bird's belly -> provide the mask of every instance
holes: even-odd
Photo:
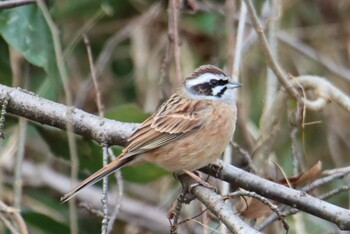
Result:
[[[155,163],[168,170],[174,172],[179,172],[184,169],[192,171],[206,166],[220,157],[228,143],[230,142],[234,130],[235,120],[235,116],[229,114],[230,118],[224,118],[218,117],[218,121],[210,121],[211,124],[206,126],[180,139],[173,141],[166,145],[143,154],[143,159],[150,162]]]

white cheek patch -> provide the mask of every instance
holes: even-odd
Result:
[[[213,96],[217,96],[221,91],[222,93],[223,88],[224,89],[226,90],[227,88],[223,86],[216,86],[218,87],[214,87],[212,90],[212,94]]]

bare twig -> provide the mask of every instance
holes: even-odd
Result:
[[[15,220],[19,230],[18,230],[20,234],[28,234],[27,226],[26,225],[24,221],[22,216],[19,213],[18,209],[13,208],[8,206],[1,201],[0,202],[0,213],[4,213],[10,215]]]
[[[112,14],[112,7],[106,4],[102,3],[101,8],[96,11],[84,24],[75,34],[66,47],[63,52],[63,55],[66,60],[68,58],[71,53],[73,49],[80,40],[82,36],[84,36],[86,32],[88,32],[103,16]]]
[[[235,1],[230,0],[226,0],[225,3],[225,21],[226,41],[227,51],[226,58],[228,66],[227,67],[227,74],[231,76],[232,76],[233,72],[233,67],[235,51],[235,21],[233,16],[234,16],[236,8],[235,3]]]
[[[183,202],[184,204],[185,191],[184,191],[180,193],[174,202],[174,203],[171,208],[168,212],[168,215],[169,221],[173,220],[172,224],[171,222],[170,234],[175,234],[177,233],[178,223],[180,215],[180,214],[182,207]]]
[[[296,175],[295,176],[299,174],[299,169],[301,168],[304,172],[305,168],[305,163],[303,163],[302,154],[301,148],[297,138],[297,135],[299,131],[299,128],[301,128],[303,122],[304,112],[304,106],[301,101],[302,100],[298,100],[294,115],[295,116],[291,116],[291,118],[290,123],[292,128],[291,131],[290,135],[291,139],[291,146],[293,162],[293,175]]]
[[[295,98],[299,98],[299,94],[291,85],[285,73],[277,61],[274,57],[272,53],[262,27],[259,21],[252,3],[250,0],[243,0],[246,2],[252,21],[254,27],[259,37],[261,43],[262,49],[266,58],[267,62],[269,66],[274,72],[281,84],[286,90],[288,94]]]
[[[241,5],[239,19],[237,34],[236,41],[234,56],[233,65],[232,75],[232,79],[236,81],[239,81],[240,66],[243,55],[243,42],[245,29],[246,23],[247,9],[246,5],[244,1],[241,1]]]
[[[308,185],[301,189],[303,191],[309,191],[315,188],[320,186],[326,182],[332,181],[333,180],[337,178],[338,177],[333,177],[329,176],[328,178],[321,178],[309,185]],[[345,185],[326,193],[319,196],[317,197],[320,199],[324,200],[329,198],[341,192],[349,190],[350,188],[349,186]],[[267,226],[275,221],[279,218],[276,214],[272,214],[268,217],[257,226],[257,229],[260,230],[264,229]],[[285,217],[296,214],[300,211],[299,209],[291,208],[284,205],[279,206],[279,210],[284,210],[283,212],[283,216]]]
[[[235,41],[242,39],[243,38],[239,38],[235,39],[235,23],[234,16],[236,8],[235,1],[231,0],[225,0],[225,18],[226,44],[227,52],[226,56],[227,64],[227,74],[232,77],[234,70],[234,59],[240,61],[241,53],[236,53],[235,46]],[[223,155],[223,160],[228,164],[232,164],[232,145],[227,145]],[[230,184],[223,182],[221,184],[221,194],[225,194],[229,193],[230,189]],[[229,232],[225,225],[220,225],[220,233],[225,234]],[[238,75],[235,76],[235,81],[238,81]],[[243,34],[237,35],[237,37],[243,37]],[[244,22],[240,22],[241,25],[246,23]],[[238,56],[240,58],[235,58],[234,56]],[[233,119],[237,116],[232,116]],[[239,63],[236,65],[239,66]],[[240,67],[236,67],[237,69]],[[241,13],[242,16],[242,10]]]
[[[285,220],[283,215],[278,208],[278,207],[271,202],[267,199],[259,195],[254,192],[244,191],[236,191],[238,192],[231,193],[224,196],[225,197],[229,198],[238,197],[244,197],[246,196],[254,198],[258,200],[270,208],[281,221],[286,232],[288,233],[289,227],[289,226]]]
[[[90,206],[89,205],[87,202],[80,202],[79,205],[79,207],[84,209],[88,211],[90,213],[98,217],[103,218],[104,218],[104,216],[103,212],[102,212],[99,210],[95,209]]]
[[[0,215],[0,219],[11,232],[13,234],[19,234],[19,233],[11,222],[10,220],[9,220],[1,214]]]
[[[109,64],[115,48],[118,44],[130,36],[133,31],[139,27],[145,26],[157,17],[159,12],[161,8],[161,2],[156,2],[144,13],[140,16],[130,21],[130,23],[110,37],[106,42],[99,55],[96,61],[95,67],[96,69],[96,76],[98,80],[102,72],[106,70],[106,68]],[[78,89],[75,105],[79,107],[83,105],[85,101],[86,96],[92,85],[92,81],[89,79]]]
[[[31,4],[36,2],[36,0],[9,0],[5,1],[1,1],[0,4],[0,9],[8,9],[17,7],[25,5]]]
[[[87,50],[90,69],[91,71],[91,76],[93,81],[96,97],[96,102],[98,110],[99,115],[102,119],[104,116],[103,106],[102,104],[100,91],[96,76],[93,57],[90,42],[87,36],[83,35],[84,42]],[[101,227],[101,233],[103,234],[107,234],[108,232],[109,217],[108,216],[108,176],[104,176],[103,181],[102,198],[101,200],[103,208],[103,214],[104,214]],[[108,162],[108,146],[103,143],[102,149],[103,153],[103,167],[107,166]]]
[[[13,198],[13,207],[19,210],[21,206],[22,190],[22,163],[24,158],[26,141],[27,123],[27,119],[23,118],[19,118],[18,131],[16,135],[18,139],[18,145],[17,149],[16,158],[15,179],[13,186],[14,195]],[[16,50],[12,49],[10,51],[10,60],[11,64],[12,80],[13,80],[12,84],[16,86],[21,86],[26,88],[28,85],[28,69],[23,70],[21,67],[21,63],[22,57]]]
[[[203,172],[208,173],[213,176],[237,185],[242,188],[249,191],[253,191],[260,195],[277,201],[299,209],[303,211],[329,221],[337,225],[341,230],[350,230],[350,211],[346,209],[342,208],[313,197],[304,192],[299,191],[270,181],[259,177],[230,165],[223,164],[221,160],[209,167],[205,168],[204,167]]]
[[[336,63],[332,60],[324,55],[320,53],[311,47],[303,43],[285,32],[279,32],[277,36],[280,42],[288,47],[289,47],[299,53],[306,56],[322,65],[330,72],[348,81],[350,81],[350,69],[342,66]]]
[[[178,0],[169,0],[168,13],[168,22],[169,38],[171,46],[173,50],[174,57],[176,70],[176,75],[177,81],[179,84],[182,80],[181,60],[180,59],[180,44],[178,32],[178,22],[179,16],[178,18],[179,13],[180,1]]]
[[[103,218],[101,228],[101,234],[107,234],[108,232],[109,217],[108,212],[108,176],[105,176],[103,179],[102,186],[103,184],[102,191],[102,196],[101,200],[103,209]],[[103,152],[103,165],[104,167],[107,166],[108,162],[108,146],[104,145],[102,148]]]
[[[316,96],[316,100],[309,100],[303,97],[301,99],[306,108],[311,110],[318,111],[324,108],[328,102],[334,103],[348,112],[350,112],[350,97],[332,84],[324,78],[316,76],[310,76],[306,75],[297,77],[290,81],[291,85],[297,88],[301,87],[305,90],[312,90]],[[272,106],[267,115],[271,117],[261,124],[261,133],[257,146],[253,155],[253,157],[258,157],[256,158],[264,157],[269,154],[271,150],[272,144],[265,144],[266,140],[272,142],[277,132],[279,121],[281,117],[282,113],[284,113],[288,96],[282,89],[277,94],[274,102]]]
[[[96,96],[96,102],[98,110],[98,112],[100,117],[104,117],[104,107],[102,103],[101,96],[101,94],[98,82],[97,81],[96,73],[94,65],[94,61],[92,53],[91,46],[90,42],[86,34],[84,34],[83,37],[85,45],[87,50],[89,63],[91,74],[91,76],[93,83]]]
[[[109,222],[107,228],[107,232],[109,233],[112,231],[113,227],[113,225],[120,211],[122,199],[123,199],[124,189],[124,185],[122,175],[120,170],[116,170],[114,174],[117,182],[118,188],[118,192],[116,202],[112,213],[109,219]],[[113,161],[116,157],[113,152],[110,148],[108,148],[108,152],[110,159],[110,161]]]
[[[269,24],[268,39],[271,50],[271,53],[274,58],[278,59],[278,45],[276,35],[279,28],[279,21],[281,17],[281,0],[271,0],[271,12],[268,20]],[[260,122],[265,122],[265,118],[270,118],[266,114],[271,107],[275,98],[276,94],[278,90],[278,81],[275,75],[272,70],[268,67],[267,72],[266,90],[264,104],[263,113],[261,117]]]
[[[350,190],[350,186],[346,185],[344,185],[340,187],[323,194],[318,197],[320,199],[327,199],[336,195],[344,191],[346,191]]]
[[[120,208],[119,218],[126,222],[131,222],[148,229],[155,233],[164,233],[169,231],[169,226],[165,215],[166,211],[159,208],[131,198],[123,197],[123,204]],[[51,189],[61,194],[67,193],[72,182],[69,177],[56,172],[46,164],[40,164],[39,166],[29,161],[23,161],[23,176],[26,180],[28,185],[34,184],[36,186],[40,185]],[[76,196],[79,201],[88,202],[89,206],[95,209],[102,209],[101,200],[102,189],[95,187],[90,187],[85,189]],[[8,171],[13,170],[14,164],[13,160],[4,162],[2,160],[1,167]],[[113,209],[113,205],[110,198],[109,205],[109,209]],[[112,192],[107,196],[113,197]],[[74,185],[78,183],[78,181],[73,181]],[[142,207],[142,212],[140,212],[140,207]]]
[[[58,30],[55,24],[52,19],[50,14],[43,0],[38,0],[37,3],[42,12],[45,19],[51,32],[54,48],[57,65],[61,80],[62,81],[65,94],[65,98],[66,104],[69,108],[67,108],[66,117],[67,135],[69,148],[69,152],[71,160],[71,177],[72,181],[76,180],[78,175],[79,163],[77,152],[77,148],[75,138],[73,134],[73,130],[72,121],[73,117],[72,110],[72,96],[69,87],[69,79],[67,71],[64,62],[63,54]],[[77,217],[75,200],[74,197],[69,203],[71,234],[78,234],[78,219]]]
[[[18,128],[18,145],[16,157],[15,181],[14,186],[14,197],[13,204],[14,208],[19,209],[20,209],[20,206],[22,194],[22,164],[24,156],[25,145],[26,141],[27,121],[28,120],[24,118],[20,118]]]
[[[243,234],[244,233],[250,234],[261,233],[256,230],[252,228],[239,218],[239,217],[232,209],[232,208],[226,205],[222,197],[216,193],[212,190],[201,186],[197,186],[192,188],[190,192],[210,210],[214,215],[218,217],[220,221],[224,223],[227,228],[233,233]],[[190,188],[192,184],[196,182],[187,176],[180,176],[183,185],[187,188]]]

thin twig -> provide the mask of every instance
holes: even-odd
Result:
[[[231,77],[233,73],[233,69],[235,50],[235,21],[233,15],[234,17],[236,7],[235,5],[235,1],[231,0],[226,0],[225,3],[225,23],[226,39],[227,55],[226,53],[227,67],[227,74]]]
[[[5,217],[1,214],[1,211],[0,213],[0,219],[11,232],[11,234],[19,234],[19,233],[11,222]]]
[[[295,176],[299,174],[299,171],[300,167],[303,171],[305,168],[301,165],[305,165],[302,162],[302,153],[300,145],[297,138],[297,135],[299,131],[299,128],[301,128],[304,114],[303,115],[304,106],[300,99],[299,101],[298,99],[294,116],[291,117],[291,127],[292,127],[290,135],[291,139],[291,145],[293,164],[293,175]]]
[[[209,167],[201,169],[202,171],[211,175],[222,179],[230,183],[232,183],[246,190],[255,192],[260,195],[294,207],[316,216],[329,221],[337,225],[341,230],[350,230],[350,214],[349,210],[337,206],[323,201],[305,193],[270,181],[259,177],[230,165],[223,164],[221,160]]]
[[[114,52],[115,47],[121,42],[130,36],[132,32],[138,28],[146,25],[156,18],[161,9],[161,2],[156,2],[150,7],[149,7],[147,11],[140,16],[130,21],[130,23],[114,34],[107,40],[98,57],[97,57],[95,66],[96,70],[96,76],[98,80],[101,75],[107,68],[111,60],[111,58]],[[91,79],[87,79],[85,83],[80,87],[77,93],[76,101],[75,102],[75,106],[83,106],[86,97],[91,87],[92,83]]]
[[[283,227],[286,231],[288,234],[289,226],[285,220],[283,215],[278,208],[279,207],[275,205],[267,199],[259,195],[254,192],[244,191],[236,191],[238,192],[231,193],[224,196],[224,198],[243,197],[247,196],[250,197],[254,198],[258,200],[270,208],[276,215],[281,221],[283,225]]]
[[[239,19],[237,34],[236,41],[234,56],[233,65],[232,75],[232,79],[236,81],[239,81],[240,67],[241,61],[243,57],[243,42],[245,29],[246,23],[247,9],[246,4],[242,1],[241,0],[241,5]]]
[[[26,140],[27,124],[28,120],[24,118],[20,118],[18,128],[18,145],[16,157],[15,179],[14,186],[14,197],[13,204],[14,208],[19,209],[20,209],[20,206],[22,194],[22,182],[23,184],[22,175],[22,165],[24,157],[24,153]]]
[[[328,199],[333,196],[338,194],[344,191],[346,191],[350,190],[350,186],[345,185],[338,188],[318,196],[319,199],[324,200]],[[279,219],[279,217],[275,214],[273,214],[268,217],[262,222],[258,225],[257,229],[260,230],[264,229],[265,227]],[[282,215],[285,217],[296,214],[301,211],[299,209],[287,207],[287,206],[284,205],[279,208],[279,210],[281,210],[286,208],[290,208],[288,209],[283,211]]]
[[[252,21],[254,27],[259,37],[264,55],[269,66],[274,72],[281,84],[286,90],[288,94],[297,99],[298,99],[300,95],[299,94],[291,85],[285,73],[282,69],[278,62],[274,57],[272,53],[264,32],[264,31],[260,23],[252,3],[251,0],[243,0],[246,2]]]
[[[330,72],[348,81],[350,81],[350,69],[339,65],[340,64],[336,63],[331,59],[322,54],[311,47],[307,45],[294,37],[290,35],[285,32],[279,32],[277,36],[280,42],[288,47],[289,47],[295,51],[319,63],[323,66]]]
[[[63,55],[66,60],[70,55],[74,48],[81,38],[87,32],[103,17],[106,15],[111,15],[112,13],[112,9],[109,5],[103,4],[102,4],[101,8],[97,10],[95,14],[90,17],[84,24],[75,34],[72,39],[68,42],[66,47],[63,52]]]
[[[21,205],[22,193],[22,186],[23,182],[22,177],[22,164],[25,152],[26,140],[27,124],[28,120],[24,118],[19,118],[19,123],[17,128],[18,130],[18,134],[16,134],[18,138],[18,144],[16,156],[16,163],[14,180],[13,187],[14,194],[13,199],[13,207],[20,210]],[[10,57],[12,76],[12,81],[13,79],[12,85],[17,86],[21,86],[27,89],[28,85],[28,66],[25,67],[24,72],[21,67],[22,56],[18,52],[11,48],[10,53]]]
[[[109,217],[108,212],[108,176],[104,176],[102,184],[103,184],[102,189],[102,196],[101,200],[103,209],[103,218],[101,228],[101,233],[103,234],[107,234],[108,232]],[[104,167],[107,166],[108,162],[108,146],[104,145],[102,148],[103,152],[103,165]]]
[[[151,233],[164,233],[169,231],[169,226],[165,215],[166,211],[158,206],[148,204],[142,201],[124,196],[122,205],[120,209],[119,217],[121,221],[134,223],[141,227],[151,231]],[[80,182],[76,181],[72,181],[64,174],[58,173],[55,169],[54,171],[49,163],[44,163],[38,164],[28,160],[23,161],[23,177],[26,178],[26,184],[29,186],[40,186],[48,188],[53,191],[55,191],[59,194],[63,194],[69,191],[69,187],[72,183],[76,184]],[[102,190],[96,186],[92,186],[85,189],[78,194],[77,197],[79,201],[88,202],[90,207],[102,210],[101,198]],[[9,172],[13,170],[14,164],[13,158],[10,158],[6,161],[1,161],[1,167]],[[109,200],[109,210],[112,210],[115,206],[114,201]],[[114,197],[111,192],[108,197]],[[139,211],[141,207],[142,212]]]
[[[114,174],[117,182],[118,188],[118,192],[116,202],[112,213],[109,219],[109,222],[107,228],[107,233],[109,233],[112,231],[114,223],[120,211],[122,200],[124,192],[124,185],[122,175],[120,170],[117,170]],[[113,151],[109,149],[109,152]],[[115,158],[111,159],[112,160],[116,159]]]
[[[261,233],[256,230],[252,228],[247,224],[233,211],[231,207],[227,206],[223,200],[223,198],[212,190],[201,186],[197,186],[192,188],[190,192],[210,210],[220,221],[224,223],[229,230],[234,233],[248,233],[250,234]],[[179,178],[184,186],[189,189],[194,182],[189,176],[185,175],[180,177]]]
[[[236,7],[235,1],[231,0],[225,0],[225,21],[226,41],[226,45],[227,51],[226,55],[227,65],[227,74],[232,77],[233,71],[235,51],[235,21],[233,17],[235,13]],[[226,148],[223,155],[223,159],[226,163],[231,164],[232,162],[232,147],[229,143]],[[226,194],[230,192],[230,185],[225,182],[221,182],[221,189],[220,189],[222,194]],[[220,225],[220,233],[224,234],[228,233],[228,228],[224,225]],[[236,118],[236,116],[232,116],[232,118]],[[241,53],[236,55],[241,56]]]
[[[99,86],[97,80],[93,57],[90,42],[87,36],[83,35],[84,42],[87,50],[90,69],[91,71],[91,76],[93,81],[96,97],[96,102],[98,110],[99,115],[102,119],[104,117],[104,113]],[[109,233],[108,228],[109,224],[108,205],[108,176],[104,176],[102,184],[103,184],[102,192],[102,196],[101,200],[103,208],[103,218],[101,228],[101,234],[105,234]],[[103,155],[103,167],[107,166],[108,162],[108,147],[104,142],[102,147]]]
[[[185,192],[183,190],[178,196],[174,202],[174,203],[172,207],[168,212],[168,218],[173,220],[172,224],[171,222],[170,234],[177,234],[177,230],[179,222],[180,213],[182,208],[182,205],[184,201]]]
[[[19,210],[15,208],[7,206],[6,204],[1,201],[0,202],[0,213],[4,213],[12,216],[14,220],[15,220],[19,230],[19,234],[28,234],[28,230],[26,225],[24,221],[22,216],[19,214]]]
[[[109,222],[107,228],[107,233],[109,233],[112,231],[115,220],[116,220],[121,208],[121,205],[124,194],[124,184],[122,174],[120,170],[116,170],[114,174],[117,182],[118,188],[118,192],[116,202],[112,213],[109,219]],[[111,162],[112,161],[116,159],[116,157],[111,149],[112,148],[108,148],[108,154]]]
[[[0,4],[0,9],[8,9],[17,7],[25,5],[31,4],[36,2],[36,0],[9,0],[5,1],[1,1]]]
[[[73,130],[72,123],[73,119],[72,112],[72,96],[69,87],[69,79],[67,71],[65,66],[64,61],[58,29],[53,21],[49,12],[43,0],[38,0],[37,3],[46,21],[51,32],[54,48],[57,65],[61,80],[62,81],[65,94],[65,100],[68,107],[66,113],[66,122],[68,142],[69,148],[69,152],[71,160],[71,177],[72,181],[76,180],[78,175],[79,163],[77,153],[77,148],[75,138],[73,134]],[[70,218],[71,234],[78,234],[78,221],[75,202],[74,198],[69,201]]]
[[[180,59],[180,47],[178,31],[178,22],[179,16],[178,18],[179,13],[180,1],[178,0],[169,0],[168,14],[168,18],[169,24],[168,23],[169,37],[170,43],[172,46],[174,56],[176,71],[176,75],[177,81],[179,84],[182,80],[181,60]]]
[[[268,35],[268,39],[272,54],[274,58],[278,59],[278,45],[276,35],[279,28],[279,21],[281,17],[281,0],[271,0],[271,9],[268,21],[269,22]],[[278,81],[275,75],[269,67],[267,70],[267,77],[266,86],[265,91],[266,89],[265,96],[264,105],[260,122],[265,122],[265,118],[270,118],[266,114],[271,107],[275,98],[276,94],[278,90]]]
[[[94,61],[92,53],[91,46],[90,42],[86,34],[84,34],[83,37],[84,42],[87,50],[89,63],[91,73],[91,77],[94,85],[95,95],[96,93],[96,103],[98,111],[100,117],[104,117],[104,107],[102,103],[101,96],[101,94],[98,82],[97,81],[96,73],[94,65]]]

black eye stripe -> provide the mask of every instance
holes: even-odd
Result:
[[[210,83],[201,83],[203,84],[199,84],[192,87],[193,92],[199,95],[211,96],[212,94],[212,85],[211,87]]]
[[[218,86],[222,86],[228,83],[228,80],[220,79],[221,80],[212,79],[209,81],[209,85],[213,87]]]
[[[224,85],[228,84],[228,80],[222,79],[218,80],[216,79],[212,79],[208,82],[199,84],[193,86],[191,89],[193,92],[199,95],[210,96],[214,95],[213,92],[213,88],[220,86],[226,86]],[[215,94],[215,96],[220,97],[222,96],[227,89],[227,87],[223,87],[220,91],[219,93]]]

